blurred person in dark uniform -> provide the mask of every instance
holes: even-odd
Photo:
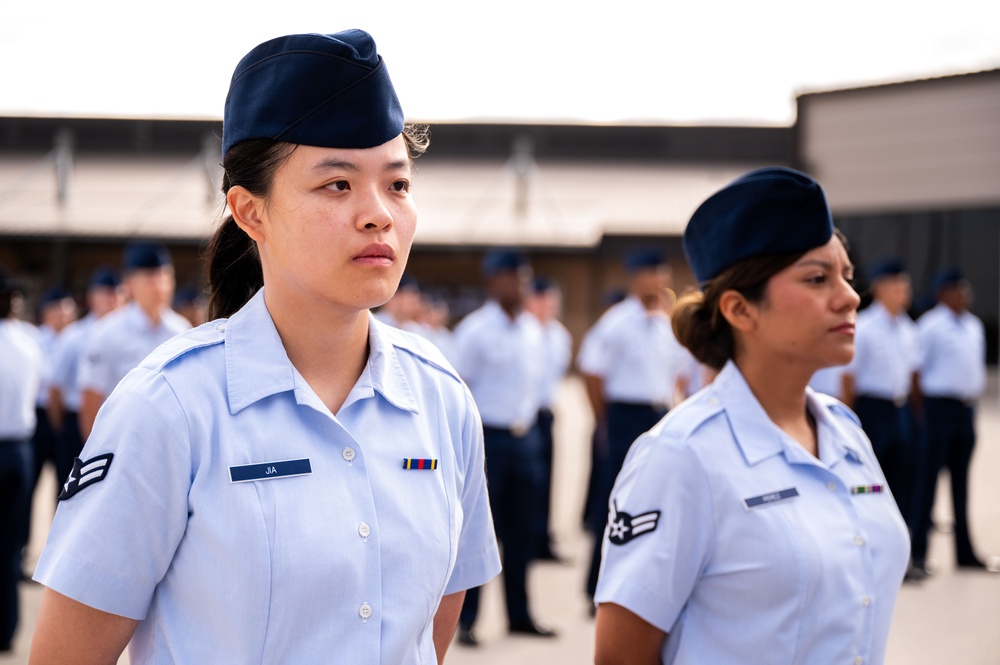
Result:
[[[900,260],[889,258],[874,263],[869,270],[869,281],[873,302],[858,314],[854,358],[841,375],[842,385],[840,399],[857,414],[909,529],[913,531],[916,511],[913,507],[915,499],[915,472],[916,450],[910,401],[914,391],[919,359],[918,335],[916,326],[907,313],[912,297],[911,279]]]
[[[37,415],[35,408],[43,371],[43,356],[31,325],[17,319],[23,302],[21,289],[8,276],[5,270],[0,268],[0,386],[0,653],[9,652],[19,619],[18,584],[21,578],[21,554],[28,515],[28,503],[32,486],[33,460],[32,436],[35,430]]]
[[[89,435],[99,409],[121,379],[162,343],[191,327],[190,322],[171,309],[176,283],[172,260],[167,249],[159,244],[136,241],[126,246],[123,258],[124,282],[128,292],[129,304],[102,318],[95,326],[87,344],[78,377],[78,386],[81,391],[80,428],[85,440]]]
[[[80,454],[84,441],[80,430],[79,415],[81,396],[77,382],[84,349],[97,321],[124,304],[124,295],[120,278],[114,269],[106,266],[100,266],[91,273],[85,297],[87,312],[85,316],[69,325],[60,335],[53,348],[51,379],[49,385],[48,417],[57,435],[57,445],[55,462],[58,481],[56,489],[57,496],[61,489],[61,483],[67,478],[72,466],[73,459]]]
[[[538,276],[533,280],[531,293],[525,307],[541,323],[544,345],[544,364],[540,378],[541,405],[538,414],[538,425],[542,440],[542,466],[540,490],[540,507],[537,512],[540,519],[540,532],[543,536],[539,549],[538,558],[545,560],[559,560],[554,548],[554,538],[550,528],[554,437],[553,432],[555,419],[552,407],[558,389],[569,368],[572,352],[572,336],[560,320],[562,301],[562,292],[557,283],[546,277]]]
[[[920,347],[919,384],[922,397],[924,433],[928,447],[927,464],[923,476],[922,499],[913,536],[913,564],[922,570],[925,565],[938,475],[944,467],[949,472],[955,524],[954,529],[956,563],[959,568],[986,570],[988,566],[977,554],[972,543],[968,518],[968,493],[969,469],[976,440],[975,423],[975,408],[986,386],[985,337],[983,322],[967,310],[972,300],[971,285],[959,268],[945,268],[936,275],[932,285],[938,304],[917,320]]]
[[[530,609],[527,577],[529,564],[536,556],[541,538],[536,512],[539,504],[538,490],[542,469],[541,453],[542,443],[537,420],[541,400],[539,390],[544,363],[544,337],[541,325],[524,307],[530,285],[531,269],[521,252],[497,249],[486,253],[482,268],[488,295],[487,302],[464,318],[455,329],[455,367],[471,391],[483,422],[488,492],[498,539],[501,545],[505,599],[510,632],[552,638],[554,632],[535,623]],[[479,592],[478,588],[468,590],[459,620],[459,643],[469,646],[477,645],[474,629],[478,614]]]
[[[588,334],[586,354],[582,352],[577,364],[584,376],[596,421],[607,420],[608,459],[598,470],[600,477],[595,480],[595,503],[606,508],[613,483],[633,442],[665,416],[677,393],[687,390],[677,382],[692,356],[675,339],[667,309],[667,295],[672,281],[670,268],[663,254],[652,248],[636,248],[626,255],[624,265],[629,276],[627,298],[607,309]],[[600,566],[602,537],[606,524],[606,509],[592,515],[592,530],[595,536],[586,591],[593,598]]]

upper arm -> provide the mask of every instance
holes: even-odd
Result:
[[[595,665],[646,665],[657,665],[661,664],[660,653],[667,634],[624,607],[613,603],[603,603],[598,606],[595,622]]]
[[[127,645],[138,623],[136,620],[101,611],[79,602],[50,589],[46,588],[43,592],[32,641],[29,659],[31,665],[59,665],[72,662],[78,665],[114,665]]]

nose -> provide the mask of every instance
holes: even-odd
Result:
[[[392,226],[393,218],[386,201],[379,191],[369,191],[367,195],[360,198],[357,213],[357,228],[361,230],[381,232],[388,230]]]
[[[839,281],[839,287],[835,303],[837,307],[838,311],[843,311],[856,310],[860,303],[860,296],[854,288],[849,280],[842,277]]]

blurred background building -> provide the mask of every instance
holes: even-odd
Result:
[[[787,165],[808,171],[825,185],[837,224],[847,233],[862,280],[867,263],[889,255],[904,259],[913,277],[918,312],[932,273],[944,265],[961,264],[977,293],[972,309],[987,324],[990,362],[996,363],[1000,294],[1000,69],[969,74],[799,95],[797,121],[789,127],[508,124],[432,124],[430,151],[418,160],[414,192],[420,220],[408,271],[448,300],[455,321],[481,301],[479,268],[483,251],[498,245],[525,248],[535,269],[559,282],[564,294],[564,321],[577,341],[605,307],[607,294],[625,283],[620,259],[629,248],[642,244],[660,247],[671,259],[677,291],[693,284],[679,240],[690,213],[705,197],[746,170],[765,165]],[[133,237],[155,238],[170,246],[180,285],[203,283],[201,253],[225,206],[219,187],[220,121],[117,118],[0,117],[0,261],[30,284],[35,295],[56,284],[82,294],[92,267],[102,263],[118,264],[124,242]]]

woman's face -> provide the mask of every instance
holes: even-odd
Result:
[[[756,322],[749,336],[754,344],[771,355],[777,362],[813,369],[846,364],[853,358],[856,314],[860,298],[852,286],[854,268],[841,241],[835,235],[827,244],[809,251],[793,264],[770,278],[763,301],[751,306]]]
[[[356,310],[381,306],[394,294],[406,264],[416,226],[416,211],[410,192],[412,165],[402,135],[370,149],[335,149],[298,145],[276,171],[270,194],[257,209],[261,221],[256,239],[260,253],[266,288],[280,297],[302,298]]]

